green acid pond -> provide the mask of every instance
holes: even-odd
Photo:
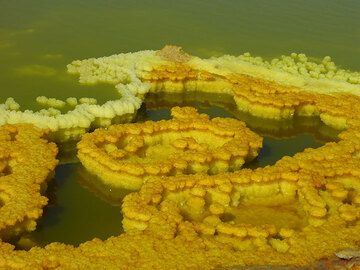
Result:
[[[319,59],[329,54],[339,66],[360,71],[360,1],[354,0],[337,1],[333,0],[279,0],[275,1],[259,0],[250,1],[162,0],[63,0],[59,1],[37,0],[18,0],[14,1],[0,0],[0,102],[12,96],[26,109],[36,108],[35,98],[40,95],[57,98],[76,97],[95,97],[100,103],[119,96],[113,85],[81,86],[76,77],[66,73],[66,65],[74,60],[148,49],[159,49],[168,44],[182,46],[186,52],[202,57],[219,56],[225,54],[237,55],[248,51],[268,59],[293,52],[303,53]],[[57,166],[55,178],[50,184],[47,193],[50,200],[35,232],[24,236],[18,247],[25,248],[34,244],[43,246],[55,240],[75,245],[95,237],[103,239],[123,232],[121,225],[121,199],[111,200],[101,192],[105,188],[90,184],[97,181],[90,176],[73,157],[67,157],[67,162]],[[245,166],[255,168],[273,164],[285,155],[292,155],[309,147],[318,147],[329,141],[336,141],[336,132],[322,125],[318,119],[295,119],[290,122],[277,122],[265,121],[237,112],[231,102],[222,97],[199,95],[194,96],[148,96],[146,102],[139,112],[138,121],[169,119],[169,107],[176,105],[192,105],[211,116],[235,117],[246,122],[249,127],[264,137],[264,146],[258,158]],[[108,195],[120,198],[127,192],[107,190]]]

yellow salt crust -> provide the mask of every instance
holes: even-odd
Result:
[[[137,231],[152,232],[158,237],[162,237],[168,241],[182,237],[204,242],[204,250],[218,248],[220,243],[233,248],[232,252],[246,265],[300,265],[309,264],[324,257],[328,257],[338,250],[349,248],[358,248],[360,237],[360,168],[360,133],[358,129],[344,132],[339,136],[343,139],[338,143],[329,143],[317,149],[309,149],[292,157],[286,157],[277,162],[276,165],[254,170],[244,169],[235,173],[229,173],[212,176],[201,176],[197,175],[169,177],[165,179],[153,178],[148,180],[139,192],[130,194],[125,198],[122,208],[124,217],[123,226],[128,234]],[[232,263],[224,259],[223,264],[228,265]]]
[[[36,102],[42,106],[56,108],[56,109],[60,109],[64,107],[66,103],[64,101],[54,98],[48,98],[44,96],[39,96],[36,98]]]
[[[0,243],[0,267],[7,269],[41,269],[52,268],[63,269],[86,268],[125,269],[213,269],[217,267],[228,267],[232,265],[254,265],[264,264],[271,265],[306,266],[321,258],[331,256],[338,250],[358,247],[360,223],[358,214],[359,210],[360,173],[359,169],[360,131],[357,127],[341,133],[339,143],[329,143],[319,149],[309,149],[292,157],[284,157],[276,165],[251,171],[246,169],[236,173],[228,173],[212,176],[177,176],[164,179],[150,179],[139,192],[128,195],[123,203],[124,225],[129,229],[127,233],[103,241],[95,239],[75,247],[54,242],[45,248],[34,247],[29,251],[14,251],[10,244]]]
[[[42,215],[42,209],[47,203],[47,198],[41,195],[46,187],[48,181],[53,172],[57,163],[56,157],[57,153],[57,148],[55,144],[47,142],[43,137],[45,133],[41,130],[30,125],[5,125],[0,128],[0,238],[4,240],[16,236],[25,231],[33,231],[36,226],[36,219]]]
[[[78,156],[84,167],[97,176],[105,183],[111,186],[135,190],[140,188],[144,181],[151,176],[165,176],[181,174],[207,173],[214,174],[226,171],[234,171],[240,169],[243,164],[257,156],[258,151],[262,144],[262,138],[249,130],[243,122],[229,118],[215,118],[210,120],[207,115],[197,113],[196,109],[189,107],[174,107],[171,111],[173,119],[165,121],[138,123],[111,126],[107,129],[99,129],[92,133],[84,135],[78,145]]]
[[[130,53],[123,53],[106,57],[77,60],[68,65],[68,73],[78,74],[80,82],[85,84],[106,83],[117,85],[117,89],[130,89],[136,95],[143,95],[150,91],[158,90],[175,91],[191,90],[204,91],[231,92],[231,83],[227,83],[227,76],[234,74],[241,74],[276,82],[282,85],[298,87],[305,91],[318,93],[343,92],[359,95],[360,73],[338,68],[328,55],[318,63],[310,60],[306,55],[293,53],[289,56],[283,56],[267,61],[259,57],[253,57],[248,53],[238,56],[225,55],[221,57],[212,57],[208,59],[204,59],[184,53],[180,47],[169,45],[158,51],[149,50]],[[163,84],[150,87],[148,82],[159,81]],[[158,73],[154,77],[154,71],[164,71]]]
[[[296,116],[315,117],[319,117],[323,123],[337,129],[343,129],[347,128],[347,121],[355,117],[350,112],[354,104],[360,100],[360,86],[347,83],[348,87],[355,87],[353,91],[346,92],[347,87],[344,86],[341,91],[337,92],[329,85],[329,93],[325,93],[305,90],[301,87],[292,85],[282,84],[278,82],[239,73],[227,74],[223,76],[212,73],[208,73],[204,76],[204,71],[190,68],[188,63],[170,63],[166,65],[157,67],[148,75],[147,80],[153,84],[153,92],[174,92],[179,93],[189,91],[195,91],[225,94],[230,94],[233,98],[239,111],[245,112],[260,118],[279,120],[291,120]],[[348,104],[340,109],[338,107],[339,100]],[[336,103],[336,107],[331,105]]]
[[[78,100],[72,97],[67,98],[66,102],[58,99],[39,96],[36,100],[41,106],[46,107],[38,111],[26,110],[21,112],[20,106],[13,98],[9,98],[2,104],[0,104],[0,125],[25,123],[34,125],[40,128],[50,130],[49,138],[59,143],[79,140],[82,135],[92,129],[98,127],[106,127],[112,124],[128,122],[132,121],[141,104],[141,100],[124,91],[120,99],[108,101],[101,105],[97,105],[97,100],[93,98],[81,98]],[[67,104],[71,108],[67,111],[61,111]]]
[[[78,60],[68,65],[68,72],[80,75],[80,83],[93,83],[104,82],[116,85],[120,92],[129,91],[136,96],[143,98],[146,93],[164,92],[168,93],[201,92],[227,94],[233,97],[239,110],[260,117],[279,120],[284,119],[292,119],[295,115],[306,116],[319,116],[324,123],[338,129],[347,128],[345,121],[340,112],[332,113],[326,110],[328,98],[344,99],[343,95],[351,95],[356,97],[360,96],[360,73],[339,69],[329,57],[325,57],[319,64],[311,61],[303,54],[293,54],[269,61],[265,61],[258,57],[253,57],[247,53],[237,57],[228,55],[203,59],[189,55],[176,46],[166,46],[160,51],[142,51],[134,53],[121,54],[96,59]]]
[[[291,119],[296,115],[319,116],[323,122],[336,128],[341,129],[347,127],[343,117],[318,110],[314,110],[314,103],[325,104],[322,97],[331,94],[336,100],[340,94],[352,94],[358,96],[360,92],[359,73],[337,68],[329,57],[325,57],[319,65],[310,61],[305,55],[297,54],[267,61],[246,54],[236,57],[227,55],[222,57],[206,59],[202,59],[186,54],[179,47],[171,46],[165,46],[161,51],[144,51],[116,55],[95,59],[77,60],[68,65],[68,73],[79,74],[81,83],[92,84],[100,82],[114,84],[122,96],[120,100],[113,100],[101,105],[94,104],[95,100],[86,98],[80,100],[80,105],[75,98],[69,98],[65,101],[42,96],[37,98],[38,103],[49,108],[34,112],[29,110],[19,111],[20,105],[10,98],[0,105],[0,125],[6,124],[29,123],[41,128],[51,129],[55,140],[61,142],[78,139],[92,127],[105,127],[111,124],[129,122],[140,107],[142,101],[148,92],[182,93],[191,91],[200,92],[228,94],[235,99],[238,109],[256,116],[273,119]],[[67,104],[75,108],[64,115],[60,110]],[[278,91],[284,94],[283,98],[275,101],[273,94]],[[268,84],[272,91],[268,90],[262,84]]]
[[[170,61],[166,64],[156,67],[146,75],[145,79],[151,82],[153,86],[152,91],[172,92],[174,88],[176,92],[193,91],[200,91],[220,93],[230,93],[233,97],[239,110],[258,117],[278,120],[291,119],[295,116],[318,116],[324,123],[337,129],[347,129],[347,119],[356,117],[351,112],[354,106],[359,100],[360,86],[357,81],[353,83],[343,80],[331,78],[323,79],[318,79],[297,74],[293,74],[261,65],[253,65],[249,66],[240,59],[228,56],[217,59],[201,59],[194,57],[185,62],[178,62]],[[347,103],[339,110],[338,101]],[[358,72],[349,72],[350,76],[358,76]]]

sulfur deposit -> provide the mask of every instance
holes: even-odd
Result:
[[[29,125],[5,125],[0,128],[0,238],[4,240],[17,235],[25,231],[31,231],[35,229],[36,225],[36,219],[42,215],[42,209],[47,203],[47,198],[41,195],[45,189],[48,181],[57,163],[56,157],[57,151],[55,144],[47,142],[43,137],[44,131],[33,127]]]
[[[304,54],[293,54],[268,61],[246,54],[237,57],[228,55],[206,59],[202,59],[186,54],[179,47],[171,46],[165,46],[161,51],[144,51],[133,53],[115,55],[96,59],[78,60],[68,65],[68,72],[80,75],[80,83],[105,83],[114,84],[119,91],[129,91],[142,99],[147,92],[154,93],[163,92],[167,93],[202,92],[224,94],[232,96],[236,103],[238,110],[263,118],[280,120],[285,119],[291,119],[295,116],[313,116],[320,117],[323,122],[335,128],[342,129],[348,127],[340,110],[331,116],[328,112],[327,104],[339,99],[347,99],[346,96],[350,94],[356,97],[360,95],[360,72],[353,72],[338,68],[331,58],[325,57],[320,64],[310,61]]]
[[[149,121],[142,123],[115,125],[106,129],[99,129],[90,134],[85,134],[78,144],[78,156],[83,165],[91,172],[99,177],[104,182],[110,186],[135,190],[140,188],[143,182],[150,176],[163,176],[200,173],[216,174],[221,172],[238,170],[244,163],[256,157],[262,144],[262,138],[247,129],[244,123],[230,118],[215,118],[210,120],[207,115],[197,113],[196,109],[189,107],[174,107],[171,112],[173,120],[155,122]]]
[[[318,260],[346,247],[356,247],[360,238],[354,235],[360,231],[360,181],[359,158],[351,158],[359,152],[342,140],[338,145],[330,143],[316,150],[309,150],[291,157],[283,158],[274,166],[254,170],[244,169],[239,172],[206,177],[200,176],[176,176],[161,180],[157,179],[148,180],[139,193],[132,193],[126,197],[122,208],[124,215],[123,225],[126,231],[141,230],[149,230],[166,239],[176,238],[181,235],[190,239],[200,238],[209,249],[215,242],[230,246],[246,265],[263,264],[299,264]],[[356,138],[358,146],[360,140]],[[349,161],[344,164],[344,159]]]
[[[150,176],[138,192],[129,194],[124,200],[122,207],[124,218],[123,223],[126,233],[103,241],[95,239],[75,247],[55,242],[43,248],[35,247],[28,251],[15,251],[13,246],[0,241],[0,267],[7,269],[94,269],[210,269],[237,266],[269,265],[274,266],[302,266],[313,265],[316,261],[339,254],[344,257],[343,263],[350,258],[346,269],[359,264],[356,256],[360,241],[360,104],[359,73],[338,68],[327,56],[318,64],[302,55],[294,54],[270,61],[266,61],[247,54],[237,57],[231,56],[203,59],[186,54],[179,47],[168,46],[160,51],[145,51],[74,62],[67,67],[70,72],[79,74],[81,83],[105,82],[116,85],[120,92],[130,92],[133,97],[144,99],[147,93],[168,92],[184,93],[192,91],[227,94],[233,99],[239,110],[263,118],[277,120],[290,120],[297,116],[316,117],[324,123],[341,131],[336,142],[329,143],[317,149],[308,149],[291,157],[284,157],[274,165],[254,170],[246,169],[214,175],[163,175],[156,173]],[[136,131],[118,126],[87,135],[79,146],[82,155],[102,166],[106,165],[112,172],[119,169],[113,161],[111,155],[123,161],[125,157],[140,164],[144,167],[145,157],[141,162],[137,152],[145,143],[145,136],[138,136],[141,132],[153,135],[155,123],[149,124],[138,124]],[[175,138],[176,146],[201,148],[201,143],[188,139],[179,141]],[[124,136],[126,144],[119,144],[117,136]],[[11,103],[8,109],[17,110],[18,105]],[[207,131],[208,136],[214,136],[214,131]],[[168,143],[168,149],[177,147]],[[202,122],[210,121],[203,116]],[[171,128],[165,124],[167,133]],[[322,269],[316,265],[313,269]]]
[[[117,100],[109,101],[102,105],[97,105],[95,100],[91,98],[83,98],[78,100],[72,97],[62,100],[41,96],[36,99],[38,103],[45,108],[35,112],[30,110],[20,111],[20,105],[10,98],[0,105],[0,124],[30,123],[42,128],[47,128],[51,130],[56,141],[77,140],[92,127],[106,127],[115,123],[122,123],[131,121],[134,115],[139,108],[147,93],[154,93],[163,92],[168,93],[201,92],[227,94],[233,97],[239,110],[261,117],[273,119],[292,119],[295,115],[320,116],[323,121],[337,128],[342,128],[346,127],[341,118],[329,120],[329,116],[321,110],[314,110],[314,103],[322,102],[322,96],[330,94],[335,97],[342,94],[350,94],[359,95],[360,89],[360,74],[339,68],[329,57],[325,57],[320,63],[313,62],[302,54],[293,54],[276,59],[266,61],[259,57],[253,57],[247,53],[237,57],[228,55],[203,59],[186,54],[179,47],[171,46],[165,46],[161,51],[144,51],[114,55],[95,59],[77,60],[68,65],[68,73],[79,74],[79,81],[84,84],[107,83],[115,85],[122,97]],[[274,99],[275,93],[281,93],[281,100]],[[67,106],[70,108],[65,112],[60,110]]]
[[[141,100],[123,90],[122,97],[116,100],[110,100],[101,105],[97,104],[97,100],[93,98],[81,98],[78,100],[73,97],[69,97],[65,101],[53,98],[49,98],[44,96],[40,96],[36,98],[37,103],[43,108],[37,111],[28,110],[20,111],[20,106],[13,98],[9,98],[2,104],[0,104],[0,126],[6,124],[12,124],[25,123],[32,124],[43,129],[49,129],[51,139],[58,142],[78,141],[83,134],[96,127],[106,127],[112,124],[117,123],[130,122],[134,117],[141,104]]]
[[[312,62],[306,55],[293,53],[289,56],[283,56],[267,61],[259,57],[253,57],[248,53],[238,56],[225,55],[220,57],[212,57],[208,59],[202,59],[198,57],[189,55],[176,46],[165,46],[162,50],[156,51],[149,50],[132,53],[124,53],[107,57],[93,58],[82,60],[77,60],[68,65],[68,71],[73,74],[79,74],[81,83],[87,84],[102,83],[114,84],[119,89],[130,89],[136,95],[143,95],[150,91],[162,90],[173,91],[193,91],[207,85],[202,91],[230,92],[232,86],[226,83],[223,79],[230,75],[237,74],[248,75],[256,78],[260,78],[299,87],[310,92],[355,92],[360,82],[360,73],[346,70],[337,67],[330,57],[324,57],[320,63]],[[211,90],[209,88],[211,84],[213,86]]]

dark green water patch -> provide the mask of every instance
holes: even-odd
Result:
[[[80,176],[78,172],[80,164],[69,164],[57,166],[55,178],[48,188],[47,195],[50,199],[49,204],[44,210],[43,217],[39,220],[37,228],[35,231],[23,237],[23,239],[28,239],[36,245],[43,246],[52,242],[60,242],[68,244],[77,245],[81,243],[96,238],[105,239],[111,236],[119,234],[123,232],[121,223],[122,217],[120,208],[107,203],[94,195],[94,194],[80,185],[79,180]]]
[[[79,176],[79,181],[83,188],[85,188],[104,201],[111,205],[116,206],[120,209],[122,204],[122,201],[125,196],[133,191],[129,190],[119,187],[115,187],[106,185],[99,177],[93,174],[86,170],[86,168],[79,164],[77,172]]]
[[[282,138],[264,137],[263,142],[263,146],[257,158],[252,161],[243,167],[254,169],[260,167],[264,167],[268,165],[272,165],[285,156],[292,156],[297,153],[301,152],[307,148],[317,148],[325,144],[324,143],[316,139],[313,134],[309,133],[302,133],[295,136],[287,138]]]

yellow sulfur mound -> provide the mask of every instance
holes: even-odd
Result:
[[[165,176],[181,174],[207,173],[216,174],[221,172],[238,170],[246,160],[250,160],[257,156],[258,151],[262,144],[262,138],[247,129],[244,123],[230,118],[215,118],[210,120],[207,115],[199,114],[193,107],[174,107],[172,111],[173,120],[155,122],[149,121],[144,123],[128,124],[111,126],[107,130],[99,129],[90,134],[86,134],[78,144],[78,156],[83,165],[91,172],[101,178],[103,182],[111,186],[136,190],[140,188],[143,182],[150,176]]]
[[[24,231],[31,231],[35,229],[36,225],[36,219],[42,215],[42,209],[47,203],[47,198],[40,195],[46,187],[48,178],[53,171],[57,163],[56,157],[57,151],[55,144],[49,143],[43,138],[44,132],[29,125],[6,125],[0,128],[0,239],[7,239]]]

